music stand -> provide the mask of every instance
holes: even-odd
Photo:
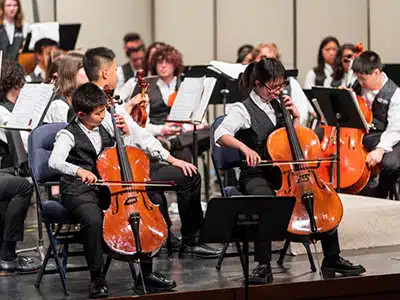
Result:
[[[287,230],[291,215],[296,201],[295,197],[255,196],[237,196],[233,197],[221,197],[213,198],[209,201],[203,226],[200,234],[199,243],[218,243],[241,242],[242,246],[239,255],[241,256],[242,268],[245,279],[245,299],[248,300],[249,272],[249,242],[255,242],[284,240],[287,236]]]
[[[350,91],[345,89],[317,87],[313,87],[312,90],[326,121],[329,126],[336,127],[336,154],[337,176],[336,180],[337,182],[337,192],[340,192],[340,128],[343,127],[360,129],[368,131],[368,126],[358,106],[357,100],[354,99]]]

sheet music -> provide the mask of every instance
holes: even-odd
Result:
[[[368,132],[370,127],[366,121],[364,116],[363,113],[362,113],[357,100],[357,96],[355,92],[353,91],[349,91],[349,92],[351,95],[353,101],[356,107],[358,113],[362,121],[366,131]]]
[[[213,77],[206,77],[204,81],[204,86],[202,94],[200,101],[195,109],[194,109],[192,117],[192,121],[195,123],[201,123],[203,118],[212,94],[216,83],[217,79]]]
[[[227,75],[233,79],[238,79],[240,74],[244,72],[247,66],[248,65],[230,63],[219,61],[214,61],[214,60],[210,62],[211,67],[209,67],[209,69],[216,70],[223,73]]]
[[[196,106],[200,101],[204,87],[205,77],[201,78],[194,78],[188,77],[182,82],[177,94],[174,104],[171,109],[170,114],[168,119],[173,120],[186,121],[191,121],[192,114]]]
[[[35,43],[39,40],[43,38],[49,38],[59,43],[60,39],[59,32],[59,23],[57,22],[48,22],[44,23],[34,23],[30,25],[31,34],[31,38],[29,46],[29,50],[33,50],[34,48]]]
[[[314,107],[313,107],[321,117],[321,121],[325,123],[326,125],[327,123],[326,119],[325,117],[316,98],[314,98],[310,101],[313,103]]]
[[[17,100],[9,120],[6,125],[6,127],[14,128],[18,128],[28,130],[32,129],[38,126],[40,121],[43,119],[46,110],[52,98],[54,91],[54,84],[25,84]]]

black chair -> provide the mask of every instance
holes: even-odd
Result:
[[[222,123],[224,116],[219,116],[213,123],[210,128],[211,156],[221,193],[222,197],[231,197],[243,195],[236,186],[225,186],[220,173],[221,170],[227,170],[235,167],[239,167],[241,163],[241,157],[238,150],[230,148],[216,146],[214,140],[214,133],[218,126]],[[309,242],[301,240],[300,242],[303,244],[306,250],[310,264],[310,268],[315,273],[316,269],[312,255]],[[283,265],[283,261],[290,244],[291,240],[287,239],[282,249],[279,251],[280,255],[278,261],[278,265]],[[226,253],[229,243],[224,245],[224,246],[215,268],[220,269],[223,259],[226,255]],[[243,264],[242,257],[240,251],[240,245],[236,245],[241,262]]]

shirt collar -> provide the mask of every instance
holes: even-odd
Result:
[[[333,74],[334,71],[331,65],[327,63],[325,63],[324,66],[324,72],[330,75]]]
[[[160,87],[170,88],[171,87],[175,88],[177,83],[177,78],[175,75],[172,80],[169,84],[165,83],[161,78],[158,79],[157,84]]]
[[[40,74],[40,78],[41,76],[44,80],[45,76],[45,71],[41,69],[42,68],[38,65],[40,64],[37,64],[33,72],[35,76],[39,76]]]
[[[99,132],[99,127],[97,127],[92,130],[90,130],[85,126],[83,124],[79,119],[77,116],[76,121],[76,122],[81,129],[83,130],[85,134],[89,134],[93,132]]]
[[[271,110],[273,109],[270,103],[262,99],[253,89],[250,93],[250,97],[255,103],[258,107],[264,111],[267,110]]]
[[[13,22],[9,23],[11,22],[7,22],[9,21],[5,19],[4,20],[3,22],[4,26],[9,27],[15,26],[15,23]]]

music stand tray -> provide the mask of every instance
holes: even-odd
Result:
[[[276,241],[285,240],[288,234],[287,230],[293,209],[296,201],[295,197],[255,196],[237,196],[233,197],[222,197],[212,198],[209,202],[199,240],[200,243],[217,243],[242,242],[243,263],[242,267],[245,280],[245,299],[248,299],[249,255],[249,242]]]

